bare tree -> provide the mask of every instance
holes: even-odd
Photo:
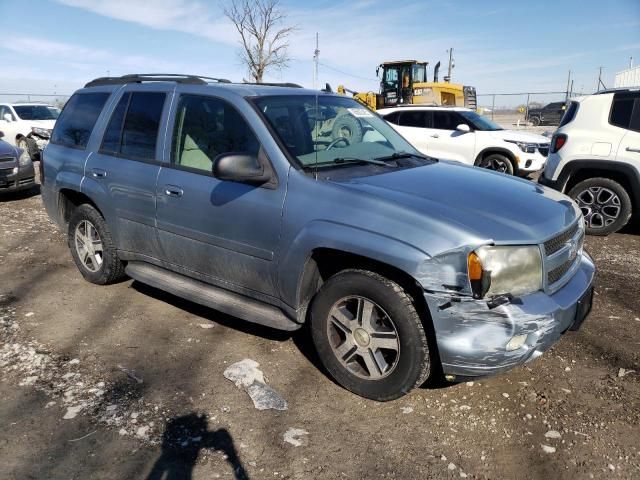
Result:
[[[279,0],[233,0],[223,5],[223,14],[232,21],[240,36],[242,48],[240,55],[242,62],[248,67],[250,75],[256,83],[261,83],[268,68],[282,69],[288,66],[289,58],[287,51],[289,35],[297,28],[293,26],[284,26],[286,15],[279,9]]]

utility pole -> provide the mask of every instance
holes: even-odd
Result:
[[[633,56],[630,56],[629,63],[629,69],[633,68]]]
[[[600,86],[602,82],[601,80],[602,70],[603,66],[599,67],[599,71],[597,87],[597,91],[599,92],[600,90]]]
[[[571,70],[569,70],[568,75],[567,85],[566,92],[566,100],[568,100],[569,96],[569,92],[571,81]]]
[[[448,51],[449,55],[448,72],[447,76],[444,79],[445,82],[450,82],[451,80],[452,73],[452,69],[454,65],[452,54],[453,48],[450,48]]]
[[[314,51],[314,54],[313,58],[314,62],[313,83],[313,89],[317,89],[317,84],[319,80],[318,78],[318,74],[319,52],[320,54],[319,47],[319,36],[317,32],[316,34],[316,47]]]

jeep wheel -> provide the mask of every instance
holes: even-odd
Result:
[[[511,175],[515,174],[514,173],[514,168],[513,164],[509,158],[503,155],[499,154],[490,154],[483,158],[477,162],[477,166],[491,170]]]
[[[586,233],[593,235],[608,235],[619,230],[627,224],[632,212],[632,206],[630,198],[626,190],[619,183],[607,178],[592,178],[583,181],[574,186],[569,192],[569,196],[578,204],[585,218]]]
[[[529,118],[532,125],[533,126],[538,126],[541,124],[541,120],[540,117],[536,116],[533,116]]]
[[[70,220],[68,230],[68,242],[74,261],[84,278],[92,283],[103,285],[115,282],[125,277],[124,272],[124,265],[118,257],[110,234],[103,218],[97,210],[88,204],[84,204],[75,209]]]
[[[411,298],[398,284],[372,272],[360,270],[345,270],[330,278],[323,286],[314,299],[311,308],[311,325],[313,340],[322,363],[335,380],[345,388],[361,396],[378,401],[386,401],[398,398],[424,382],[429,375],[431,365],[425,331]]]

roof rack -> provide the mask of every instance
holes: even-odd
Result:
[[[277,83],[266,83],[246,82],[241,83],[246,85],[265,86],[285,87],[294,88],[305,88],[299,84],[287,82]]]
[[[640,90],[640,86],[634,86],[630,87],[617,87],[605,89],[600,90],[594,93],[594,95],[619,92],[634,92]]]
[[[130,74],[117,77],[102,77],[94,79],[86,84],[85,88],[98,86],[111,85],[118,85],[130,83],[155,82],[172,82],[188,84],[205,85],[210,81],[214,81],[220,83],[232,83],[228,79],[216,78],[197,75],[178,74],[150,73],[148,74]]]

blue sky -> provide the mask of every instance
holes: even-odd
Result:
[[[383,60],[414,58],[430,61],[430,69],[439,60],[446,64],[448,47],[453,47],[456,64],[453,81],[476,86],[478,93],[565,90],[568,69],[573,71],[575,90],[588,92],[595,89],[598,67],[603,66],[605,85],[612,85],[614,73],[627,67],[631,56],[640,64],[640,0],[556,0],[516,1],[494,0],[418,1],[412,2],[357,0],[346,2],[281,0],[281,6],[298,30],[290,39],[291,65],[286,71],[269,73],[267,80],[296,82],[310,87],[312,83],[312,60],[316,31],[320,36],[320,80],[337,86],[340,82],[355,90],[377,89],[375,67]],[[136,72],[179,72],[223,77],[238,81],[248,76],[239,61],[237,36],[231,25],[222,15],[219,2],[212,0],[30,0],[27,8],[25,0],[0,0],[0,30],[4,33],[0,48],[0,92],[70,93],[90,79],[108,74],[115,75]]]

